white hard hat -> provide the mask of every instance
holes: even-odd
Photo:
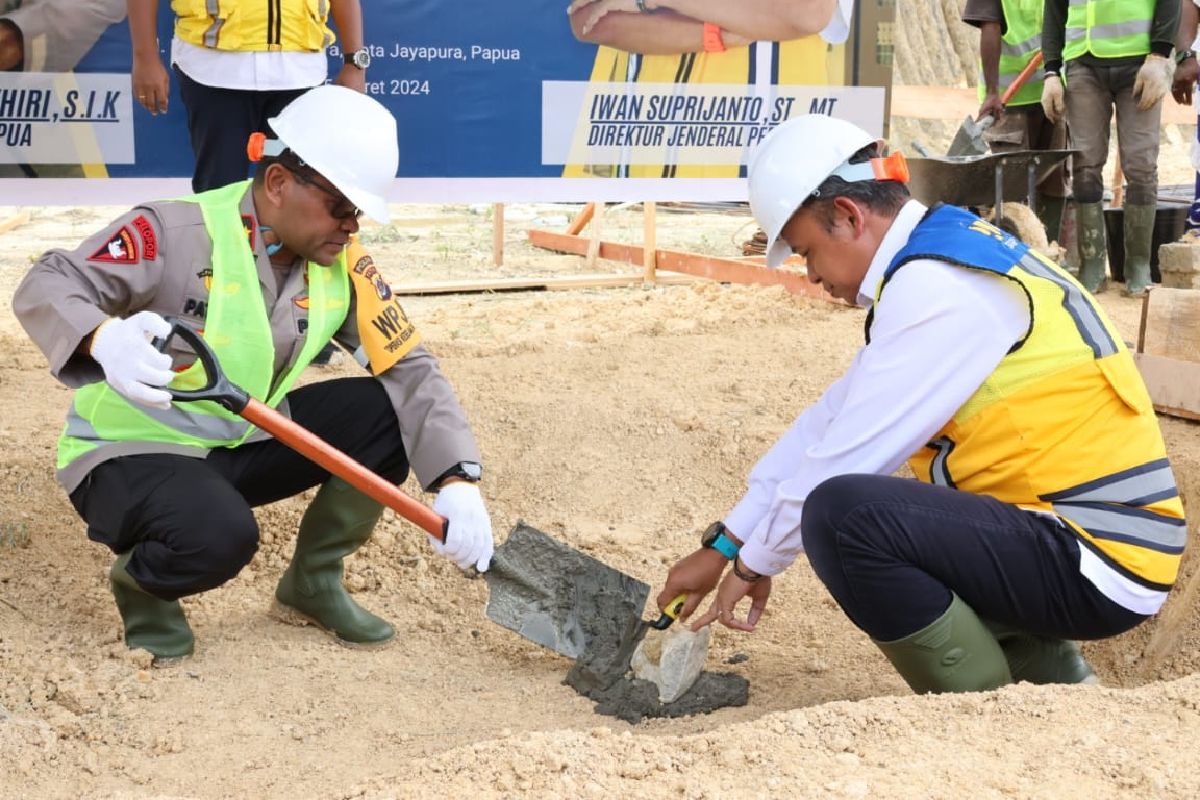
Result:
[[[349,88],[333,84],[325,84],[309,90],[295,99],[268,121],[279,140],[307,164],[326,178],[352,203],[377,222],[386,223],[390,218],[386,197],[398,168],[397,124],[391,112],[375,99]]]
[[[850,122],[820,114],[807,114],[785,121],[769,134],[753,153],[748,172],[748,192],[752,213],[769,238],[766,253],[768,267],[779,267],[790,254],[790,246],[779,238],[785,225],[822,182],[846,163],[848,158],[877,139]]]

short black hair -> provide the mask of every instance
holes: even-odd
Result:
[[[846,197],[882,215],[895,215],[911,197],[906,185],[899,181],[868,180],[848,182],[838,176],[830,176],[823,181],[809,198],[801,205],[800,209],[812,209],[822,220],[827,231],[831,231],[833,227],[833,200],[838,197]],[[855,152],[847,161],[852,164],[863,163],[882,156],[881,149],[878,143],[872,143]]]
[[[263,156],[256,164],[254,178],[255,184],[261,184],[269,166],[278,163],[289,171],[309,179],[315,172],[312,168],[290,149],[284,149],[278,156]]]

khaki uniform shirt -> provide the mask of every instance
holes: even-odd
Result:
[[[212,245],[198,203],[161,200],[136,207],[71,251],[52,250],[43,255],[21,282],[12,301],[16,316],[49,360],[52,375],[73,389],[105,378],[96,361],[77,352],[81,341],[109,317],[127,317],[143,309],[189,321],[202,328],[211,278]],[[462,408],[433,356],[420,344],[379,377],[394,408],[411,467],[425,488],[458,462],[482,460]],[[252,190],[248,190],[239,207],[257,263],[259,282],[275,346],[274,380],[279,380],[300,353],[308,326],[307,289],[301,264],[278,279],[269,261],[257,225]],[[127,442],[104,448],[104,458],[152,452],[197,453],[161,443]],[[99,461],[82,457],[60,472],[58,479],[70,493]],[[333,338],[352,353],[360,348],[353,298],[346,319]],[[177,367],[190,363],[195,357],[184,351],[171,353]],[[250,442],[270,437],[261,431],[256,431]],[[277,410],[288,416],[286,397]]]

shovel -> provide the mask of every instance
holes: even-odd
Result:
[[[649,590],[648,585],[601,563],[519,521],[505,542],[496,548],[490,568],[484,575],[489,587],[488,618],[535,642],[571,658],[579,658],[585,651],[602,652],[619,649],[622,642],[635,633]],[[207,383],[198,389],[167,388],[175,401],[212,401],[275,437],[279,441],[342,479],[439,540],[445,541],[449,521],[360,463],[249,394],[228,379],[219,366],[216,355],[196,330],[178,319],[169,319],[173,327],[167,337],[153,343],[162,352],[176,334],[191,347],[204,368]]]
[[[991,115],[987,115],[977,121],[971,115],[965,118],[947,151],[947,156],[954,157],[976,156],[985,154],[990,150],[982,135],[995,121]],[[1006,105],[1034,72],[1042,65],[1043,57],[1040,50],[1006,89],[1001,97],[1001,106]]]

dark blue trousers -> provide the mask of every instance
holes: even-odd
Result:
[[[294,496],[329,479],[328,471],[273,439],[215,450],[205,459],[163,454],[124,456],[104,462],[94,468],[69,497],[79,514],[88,524],[88,537],[119,553],[133,551],[127,570],[148,593],[169,600],[215,588],[236,575],[258,551],[259,530],[251,508]],[[382,385],[372,377],[338,379],[308,385],[287,394],[292,420],[378,473],[398,483],[407,477],[408,464],[396,417]]]
[[[187,114],[191,142],[195,157],[195,168],[192,185],[196,193],[244,180],[248,177],[251,166],[246,152],[249,135],[257,131],[272,135],[267,120],[307,89],[268,91],[237,90],[211,87],[196,82],[175,67],[175,73]]]
[[[1066,639],[1100,639],[1122,633],[1147,618],[1106,599],[1079,571],[1080,545],[1072,532],[1054,520],[987,497],[902,478],[872,475],[844,475],[822,482],[806,499],[802,519],[803,542],[812,567],[853,623],[877,641],[895,641],[923,628],[946,612],[953,591],[981,617],[1035,634]]]

